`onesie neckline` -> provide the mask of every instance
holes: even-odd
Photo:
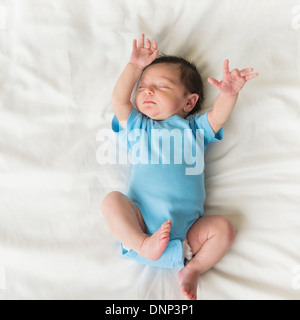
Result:
[[[178,115],[173,115],[175,116],[171,116],[171,117],[164,120],[153,120],[161,123],[163,123],[179,120],[186,120]]]

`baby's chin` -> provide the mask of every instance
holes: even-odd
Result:
[[[148,113],[149,114],[145,113],[143,113],[151,119],[157,121],[162,121],[168,119],[166,118],[165,118],[158,113],[154,114]]]
[[[144,108],[146,107],[140,108],[137,106],[138,111],[139,111],[153,120],[166,120],[161,118],[163,117],[161,117],[159,112],[150,107]]]

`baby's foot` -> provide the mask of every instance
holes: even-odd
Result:
[[[197,291],[198,281],[199,275],[197,271],[195,271],[187,266],[182,269],[178,274],[179,282],[180,282],[181,290],[182,294],[188,298],[190,300],[197,300]]]
[[[169,236],[171,228],[172,222],[173,221],[169,220],[168,221],[161,225],[161,227],[153,234],[149,237],[146,237],[142,245],[140,253],[141,256],[150,260],[154,261],[159,259],[165,250],[168,244],[169,240]]]

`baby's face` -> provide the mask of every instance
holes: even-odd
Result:
[[[173,64],[161,63],[163,64],[156,64],[147,68],[144,72],[140,81],[135,101],[137,107],[140,112],[155,120],[164,120],[176,115],[178,115],[184,118],[186,117],[189,111],[186,110],[187,100],[187,93],[185,87],[181,82],[181,75],[177,65]]]

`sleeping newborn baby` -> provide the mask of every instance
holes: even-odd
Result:
[[[182,58],[171,56],[158,57],[157,43],[145,38],[142,33],[138,44],[134,39],[130,61],[116,83],[113,93],[112,102],[115,114],[112,125],[113,129],[131,153],[132,169],[126,194],[114,192],[108,194],[102,202],[102,211],[111,231],[122,243],[122,253],[139,262],[159,267],[180,269],[178,276],[182,293],[190,300],[197,299],[197,288],[199,276],[211,268],[227,253],[234,239],[234,230],[232,224],[226,217],[220,216],[203,217],[203,208],[205,199],[204,154],[207,147],[212,142],[221,140],[223,136],[222,128],[234,109],[239,93],[247,81],[258,76],[251,68],[229,72],[229,60],[224,61],[223,78],[221,82],[211,78],[207,80],[221,92],[212,109],[204,115],[199,114],[204,99],[202,79],[195,66]],[[138,84],[135,100],[135,108],[131,102],[131,97],[136,84]]]

